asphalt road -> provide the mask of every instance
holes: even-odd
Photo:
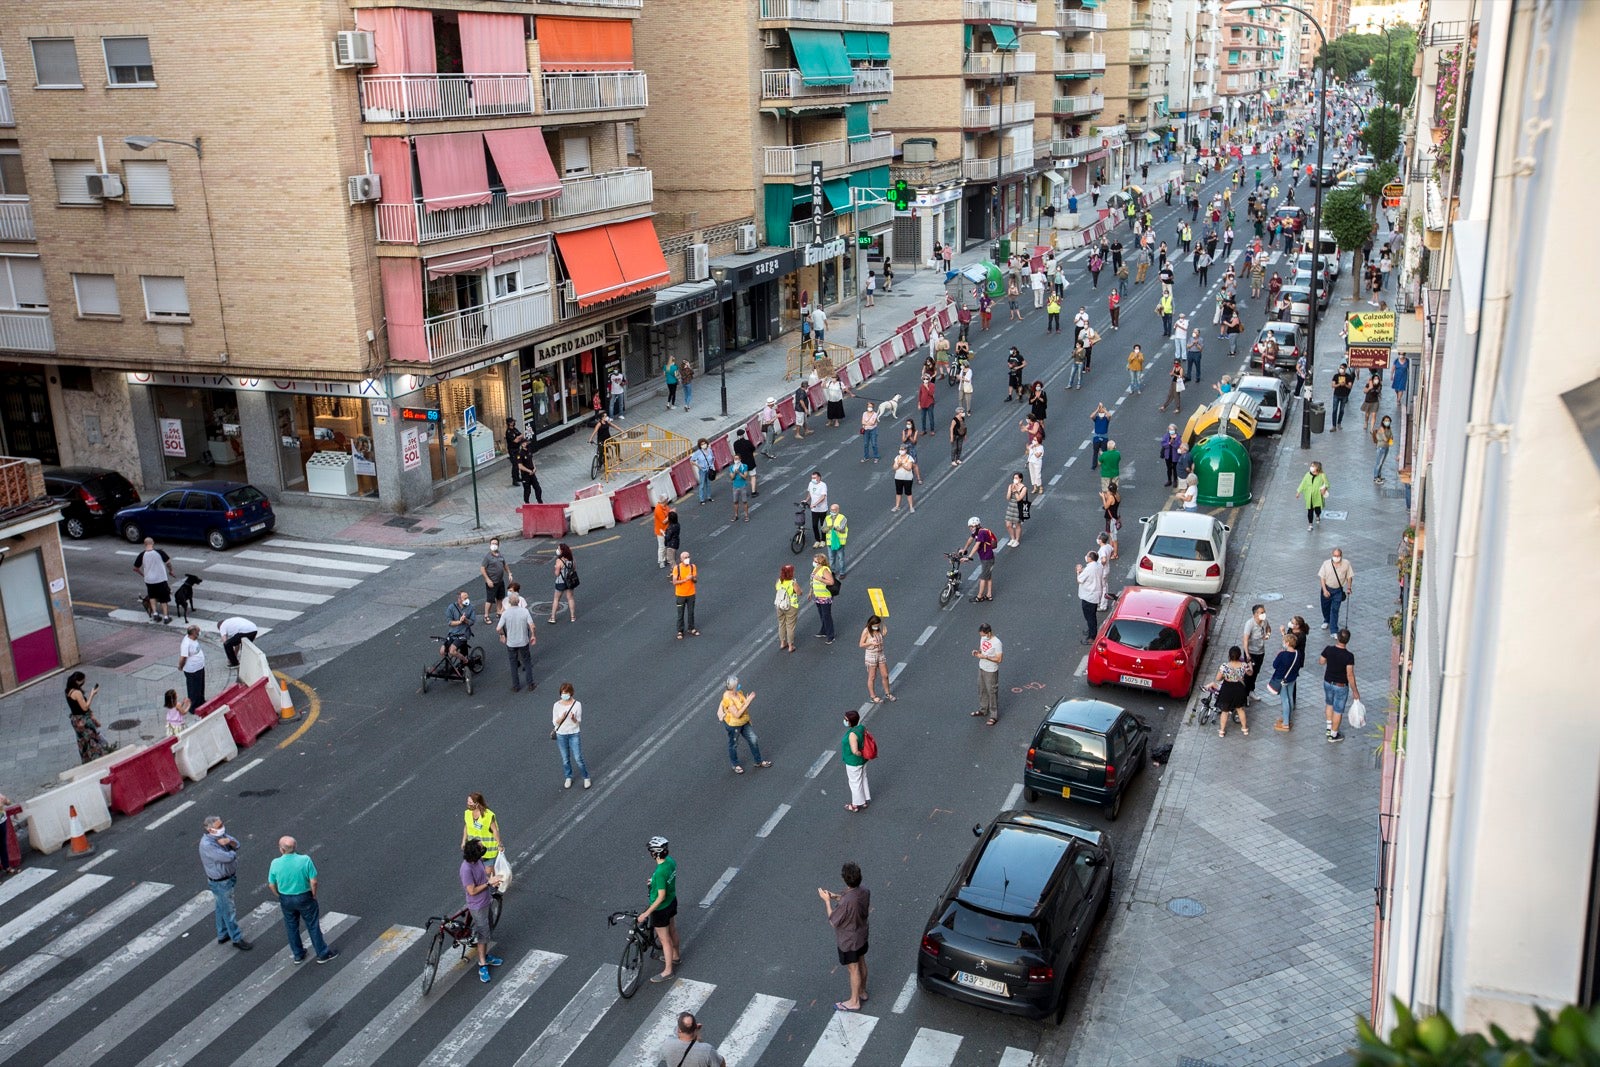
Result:
[[[960,1037],[960,1062],[1012,1063],[1039,1044],[1043,1025],[996,1015],[912,990],[917,942],[930,909],[973,840],[969,831],[1018,799],[1022,754],[1047,702],[1085,693],[1072,568],[1101,523],[1086,443],[1093,404],[1123,400],[1112,428],[1124,454],[1123,567],[1130,567],[1138,518],[1166,504],[1155,445],[1171,416],[1154,411],[1165,392],[1156,281],[1130,289],[1117,333],[1103,327],[1108,270],[1092,291],[1081,260],[1073,265],[1067,309],[1086,302],[1105,337],[1085,389],[1065,393],[1065,334],[1046,340],[1042,311],[975,335],[976,411],[964,466],[950,468],[942,436],[924,439],[917,514],[893,514],[888,459],[898,434],[883,427],[884,462],[862,464],[853,420],[764,458],[753,522],[729,525],[726,480],[709,506],[683,501],[684,544],[700,565],[699,638],[674,640],[672,591],[645,523],[574,541],[581,577],[578,624],[538,625],[536,693],[510,694],[504,655],[479,626],[489,663],[471,697],[456,682],[417,689],[445,612],[442,563],[422,557],[431,602],[380,627],[302,677],[318,693],[318,718],[300,740],[279,752],[277,732],[239,762],[98,837],[109,882],[72,906],[52,908],[0,954],[10,966],[144,879],[174,888],[124,921],[131,936],[205,888],[194,853],[201,813],[218,811],[244,843],[240,915],[269,901],[264,876],[278,834],[295,834],[321,867],[323,909],[351,916],[333,939],[345,952],[333,967],[272,972],[286,957],[275,910],[255,924],[261,950],[247,955],[210,945],[209,905],[186,937],[153,937],[147,958],[116,964],[110,940],[64,958],[46,977],[6,992],[11,1029],[0,1030],[0,1062],[45,1063],[86,1033],[120,1061],[453,1062],[482,1048],[480,1063],[545,1062],[624,1063],[679,1005],[699,1009],[710,1041],[726,1042],[730,1027],[771,1013],[761,1064],[852,1062],[940,1063],[941,1034]],[[483,791],[498,813],[518,877],[497,936],[506,964],[487,989],[469,975],[415,1000],[423,951],[412,928],[456,906],[460,814],[467,791]],[[1051,390],[1044,493],[1018,547],[1000,551],[993,603],[937,605],[945,552],[961,545],[971,513],[1002,534],[1002,486],[1023,464],[1019,405],[1004,404],[1004,351],[1015,342]],[[770,600],[778,567],[810,559],[789,553],[794,502],[815,466],[850,519],[849,575],[834,612],[841,638],[831,647],[813,639],[815,612],[803,608],[797,655],[778,652]],[[678,859],[684,984],[646,987],[632,1001],[609,1004],[603,972],[621,954],[622,935],[604,924],[608,910],[643,907],[650,864],[644,841],[666,834]],[[815,890],[837,887],[840,862],[859,861],[873,895],[870,1005],[859,1017],[837,1019],[832,1002],[849,994]],[[758,694],[751,711],[769,769],[733,776],[714,703],[729,672]],[[585,707],[584,749],[596,787],[563,791],[548,715],[558,681],[572,680]],[[837,748],[847,708],[862,708],[881,746],[869,812],[851,815]],[[858,635],[872,586],[884,590],[897,704],[866,705]],[[972,649],[985,620],[1005,643],[1000,725],[967,716],[978,700]],[[1136,846],[1160,769],[1135,786],[1111,835],[1124,865]],[[1182,703],[1135,690],[1103,690],[1171,739]],[[870,397],[904,396],[900,418],[915,417],[916,359],[868,383]],[[1126,397],[1125,353],[1138,340],[1152,357],[1143,396]],[[546,590],[548,548],[513,558],[528,590]],[[1211,308],[1186,265],[1178,270],[1179,309]],[[1209,329],[1207,379],[1239,367]],[[456,556],[461,582],[477,596],[476,566]],[[939,422],[947,424],[955,394],[941,385]],[[1067,813],[1102,826],[1099,810],[1074,804]],[[1258,301],[1245,307],[1247,334],[1263,317]],[[1170,235],[1174,211],[1161,209],[1157,232]],[[197,804],[158,826],[179,800]],[[136,1000],[146,988],[163,991],[153,1006]],[[224,957],[203,974],[193,961]]]

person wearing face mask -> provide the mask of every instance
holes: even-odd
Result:
[[[456,601],[447,608],[447,623],[449,627],[446,642],[440,648],[440,656],[453,655],[460,663],[462,669],[466,669],[469,651],[468,644],[473,632],[474,619],[470,593],[466,590],[461,590]]]
[[[1245,682],[1245,692],[1251,701],[1260,699],[1255,691],[1262,667],[1267,646],[1273,632],[1264,605],[1257,603],[1251,609],[1252,613],[1240,640],[1250,666]]]
[[[484,621],[492,624],[494,616],[500,612],[506,589],[506,583],[513,579],[508,562],[500,551],[500,543],[498,538],[492,538],[489,543],[489,549],[480,566],[480,572],[485,585],[485,602]]]
[[[237,861],[239,842],[227,834],[223,821],[219,816],[211,815],[203,820],[203,834],[198,846],[201,863],[214,899],[217,944],[231,942],[238,949],[248,951],[253,947],[244,937],[238,925],[234,898],[237,881]]]
[[[858,644],[864,651],[869,698],[873,704],[880,704],[886,699],[892,702],[896,700],[890,690],[887,660],[885,653],[885,630],[881,617],[874,614],[869,616],[861,633]],[[877,695],[875,683],[881,681],[884,693],[882,699]]]

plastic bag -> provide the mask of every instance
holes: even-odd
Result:
[[[1366,720],[1366,710],[1363,702],[1358,698],[1351,702],[1347,710],[1346,718],[1352,728],[1359,730],[1363,728]]]
[[[494,860],[494,873],[500,879],[499,890],[503,893],[509,890],[512,882],[512,869],[504,853],[502,851]]]

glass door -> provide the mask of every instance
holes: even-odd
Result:
[[[60,659],[40,551],[34,550],[15,556],[8,556],[0,568],[0,600],[10,641],[10,654],[17,683],[21,684],[60,667]]]

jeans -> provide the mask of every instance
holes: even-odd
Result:
[[[1337,587],[1331,591],[1321,594],[1320,599],[1323,618],[1330,632],[1337,633],[1339,629],[1339,620],[1340,608],[1346,597],[1343,587]]]
[[[1332,708],[1334,714],[1343,715],[1349,699],[1349,686],[1342,684],[1326,682],[1323,683],[1325,701],[1325,705]]]
[[[1202,355],[1201,351],[1189,351],[1186,356],[1187,367],[1184,380],[1197,382],[1201,380],[1201,371]]]
[[[1163,337],[1172,337],[1173,333],[1172,328],[1173,318],[1170,313],[1162,313],[1162,333]]]
[[[322,933],[319,920],[320,912],[318,902],[313,894],[308,892],[296,894],[283,894],[279,899],[286,934],[291,953],[296,960],[304,959],[305,951],[300,935],[299,925],[304,922],[315,956],[320,957],[327,955],[329,950]]]
[[[1375,481],[1381,479],[1384,466],[1386,462],[1389,451],[1389,445],[1382,445],[1378,447],[1377,457],[1377,461],[1374,468],[1373,475]]]
[[[1184,358],[1186,339],[1181,333],[1175,333],[1172,338],[1173,342],[1173,358],[1180,361]]]
[[[936,431],[936,418],[934,405],[920,409],[921,415],[921,431],[925,433],[932,433]]]
[[[828,548],[827,552],[830,569],[838,579],[845,575],[845,550],[842,546],[838,548]]]
[[[979,710],[983,712],[990,718],[998,718],[999,682],[999,670],[989,671],[979,669],[979,687],[980,701]]]
[[[831,641],[835,636],[835,632],[831,606],[831,600],[815,600],[815,604],[819,618],[820,629],[818,635],[826,638]]]
[[[1237,355],[1238,347],[1239,333],[1231,331],[1227,333],[1230,355]]]
[[[1060,313],[1047,313],[1047,332],[1060,332]]]
[[[612,394],[610,400],[610,413],[612,417],[620,417],[625,414],[626,406],[625,394],[621,391],[617,391]]]
[[[695,602],[695,594],[684,596],[677,596],[676,600],[677,610],[677,633],[681,636],[686,630],[692,630],[696,629],[694,616]]]
[[[237,882],[236,875],[220,880],[208,880],[208,885],[214,897],[216,929],[216,935],[219,940],[225,937],[233,941],[242,941],[243,936],[236,919],[236,909],[234,895]]]
[[[1076,389],[1081,388],[1082,380],[1082,365],[1076,361],[1072,361],[1069,366],[1069,376],[1066,384],[1066,388],[1071,389]]]
[[[530,645],[514,646],[507,645],[507,651],[511,675],[511,682],[513,689],[521,689],[521,678],[525,673],[527,680],[527,686],[531,691],[535,686],[533,671],[531,649]]]
[[[1100,454],[1107,449],[1108,440],[1107,436],[1093,435],[1091,449],[1092,447],[1091,464],[1097,464]]]
[[[724,724],[727,735],[728,753],[730,765],[734,767],[739,767],[738,748],[737,742],[739,737],[743,736],[750,749],[753,761],[759,765],[762,761],[757,737],[749,722],[739,726],[729,726]]]
[[[1139,371],[1129,370],[1130,390],[1138,392],[1142,390],[1143,372]]]
[[[709,469],[696,466],[698,490],[698,498],[701,503],[706,502],[712,499],[710,483],[710,473]]]
[[[581,778],[590,779],[590,773],[583,758],[581,751],[580,733],[575,731],[571,733],[558,733],[556,739],[562,763],[564,778],[569,779],[573,777],[573,767],[575,763]]]
[[[1281,718],[1286,726],[1291,725],[1291,714],[1296,702],[1297,692],[1297,682],[1283,682],[1280,692]]]
[[[878,437],[878,432],[876,428],[865,430],[862,434],[863,459],[871,459],[875,460],[879,458]]]
[[[1085,639],[1092,641],[1098,629],[1098,621],[1097,616],[1098,602],[1080,599],[1080,605],[1086,625]]]
[[[685,411],[689,409],[692,403],[692,383],[687,381],[682,381],[680,384],[683,391]]]

